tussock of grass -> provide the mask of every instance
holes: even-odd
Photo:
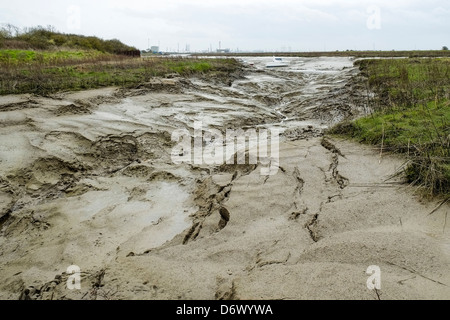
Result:
[[[33,64],[62,65],[85,61],[95,59],[100,57],[103,61],[114,56],[114,55],[102,53],[98,51],[78,51],[74,50],[62,51],[37,51],[27,50],[10,49],[6,50],[0,50],[0,66],[7,68],[10,66],[22,66],[25,64]]]
[[[450,194],[450,59],[435,59],[367,60],[359,62],[361,70],[367,77],[369,89],[376,93],[376,97],[372,101],[374,113],[367,117],[351,122],[342,123],[331,129],[329,133],[349,136],[361,142],[373,145],[383,146],[383,150],[398,153],[406,154],[408,158],[408,164],[405,168],[405,176],[410,183],[421,186],[427,195],[436,196]]]
[[[185,74],[198,73],[207,72],[211,70],[213,68],[211,63],[210,62],[200,61],[192,60],[194,61],[178,60],[167,60],[166,62],[166,66],[172,71],[179,74]]]

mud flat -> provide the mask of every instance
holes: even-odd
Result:
[[[367,110],[364,88],[355,79],[359,73],[349,58],[290,58],[289,69],[265,70],[266,58],[248,58],[255,67],[247,68],[245,77],[224,82],[217,79],[158,79],[133,90],[111,88],[43,97],[25,95],[0,97],[0,299],[435,299],[450,299],[450,232],[446,223],[450,205],[419,201],[413,191],[391,176],[403,165],[402,159],[384,155],[368,147],[323,136],[323,130],[334,123],[364,114]],[[206,129],[218,129],[278,128],[281,133],[279,145],[279,169],[275,175],[261,175],[261,165],[214,165],[174,164],[170,155],[175,145],[170,136],[177,129],[193,130],[194,123],[200,120]],[[81,268],[81,290],[67,290],[67,270],[72,264]],[[381,271],[381,290],[367,289],[368,266],[378,266]]]

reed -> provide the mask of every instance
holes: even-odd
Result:
[[[368,116],[352,122],[341,123],[330,130],[330,134],[338,134],[352,137],[360,142],[383,147],[384,152],[398,153],[405,154],[407,159],[403,172],[407,182],[419,186],[425,195],[449,197],[450,193],[450,58],[410,58],[402,59],[364,60],[357,63],[365,77],[369,88],[375,94],[375,98],[370,99],[372,113]]]

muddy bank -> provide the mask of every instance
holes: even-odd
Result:
[[[381,299],[446,299],[450,297],[448,268],[450,261],[449,231],[445,224],[449,206],[445,205],[429,215],[438,204],[418,202],[411,190],[389,176],[403,165],[401,159],[384,156],[380,161],[379,152],[352,143],[323,138],[323,130],[335,123],[367,112],[365,88],[355,80],[359,73],[350,58],[292,58],[288,69],[265,70],[265,58],[251,58],[253,66],[246,69],[245,77],[225,79],[159,79],[131,90],[111,88],[74,93],[63,93],[46,98],[27,95],[0,97],[1,132],[0,157],[0,266],[1,270],[0,299],[377,299],[378,295],[366,287],[367,267],[378,264],[382,271]],[[277,128],[281,131],[279,169],[274,176],[261,175],[261,165],[214,165],[174,164],[170,155],[176,143],[170,137],[177,128],[193,132],[194,123],[200,121],[206,130]],[[73,264],[81,268],[81,290],[68,290],[66,269]]]

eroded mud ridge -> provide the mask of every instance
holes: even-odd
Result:
[[[226,79],[157,79],[132,90],[110,88],[76,93],[61,93],[52,97],[8,96],[0,98],[0,299],[418,299],[450,299],[450,237],[446,221],[450,206],[418,202],[411,190],[390,176],[403,164],[401,159],[379,155],[376,150],[323,136],[324,129],[337,122],[358,116],[367,111],[367,95],[351,58],[290,58],[290,68],[265,70],[266,58],[250,58],[243,77]],[[281,131],[279,169],[276,175],[262,176],[259,164],[194,165],[173,163],[171,153],[176,143],[170,138],[177,128],[193,132],[194,123],[200,121],[205,129],[277,129]],[[382,270],[382,289],[375,292],[368,290],[366,269],[374,264]],[[69,290],[67,268],[73,265],[80,267],[81,289]]]

